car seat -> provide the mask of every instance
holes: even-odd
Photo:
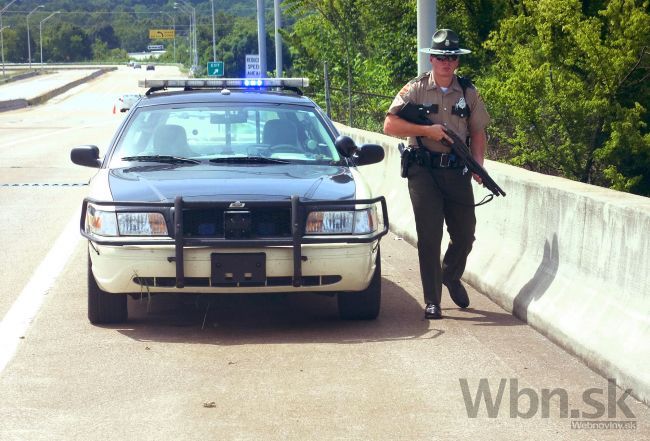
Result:
[[[296,126],[291,120],[276,119],[266,121],[263,130],[263,143],[267,144],[271,146],[282,144],[298,147],[299,146],[298,139],[298,131]]]
[[[164,125],[157,128],[154,134],[153,145],[153,150],[156,155],[161,155],[180,156],[184,157],[189,156],[193,156],[194,154],[189,147],[185,130],[182,126],[176,125]]]

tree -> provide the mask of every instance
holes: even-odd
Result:
[[[297,20],[285,37],[293,56],[294,70],[311,78],[318,101],[323,102],[323,65],[326,61],[330,68],[330,78],[333,85],[340,89],[350,89],[391,97],[408,81],[417,74],[416,0],[286,0],[287,12]],[[488,67],[491,60],[481,47],[481,42],[497,25],[499,18],[513,12],[509,0],[439,0],[438,5],[439,27],[451,27],[463,36],[463,42],[473,49],[469,65],[462,67],[466,72],[472,74]],[[355,126],[380,131],[385,111],[390,103],[390,99],[357,94],[352,97],[355,116],[353,122]],[[346,94],[332,94],[333,118],[346,121],[348,102]]]
[[[231,30],[228,34],[218,40],[217,47],[217,58],[221,58],[224,62],[224,72],[227,77],[245,77],[245,54],[258,54],[257,28],[255,20],[250,18],[236,17],[238,18],[230,17],[232,21]],[[211,59],[211,46],[209,49],[209,59]]]
[[[514,2],[510,0],[440,0],[438,4],[437,19],[437,27],[452,29],[460,35],[462,47],[471,49],[472,53],[464,57],[461,66],[463,74],[472,78],[482,75],[490,66],[492,62],[492,55],[483,47],[483,43],[487,40],[491,32],[495,30],[500,20],[506,17],[512,16],[515,12]]]
[[[128,53],[120,48],[109,49],[107,44],[103,41],[97,38],[92,45],[93,60],[97,61],[110,62],[123,62],[128,60]]]
[[[48,42],[46,46],[44,42],[44,49],[47,48],[47,59],[52,60],[70,62],[88,60],[92,58],[92,51],[90,37],[79,27],[64,23],[53,29],[48,35]]]
[[[403,77],[415,60],[402,45],[415,45],[415,32],[410,32],[415,22],[414,7],[415,3],[392,0],[286,0],[286,12],[296,19],[291,32],[283,34],[289,46],[293,61],[293,70],[310,77],[318,100],[323,102],[324,77],[323,68],[325,61],[329,67],[329,76],[335,92],[339,89],[373,92],[377,96],[397,89],[395,77]],[[378,129],[378,116],[383,114],[390,101],[385,98],[370,97],[358,94],[349,98],[346,92],[333,94],[333,117],[340,120],[353,119],[348,108],[354,107],[354,125],[367,128]]]
[[[3,33],[5,56],[5,61],[18,62],[27,62],[28,56],[27,39],[27,32],[25,26],[16,26],[18,27],[6,28],[4,29]]]
[[[495,61],[488,76],[478,82],[494,118],[492,133],[500,156],[514,164],[545,173],[556,174],[584,182],[650,195],[650,145],[647,128],[648,89],[645,85],[649,68],[650,16],[648,12],[648,1],[614,0],[603,2],[604,8],[587,16],[591,9],[578,0],[522,0],[520,14],[503,20],[485,46],[495,54]]]
[[[108,49],[114,49],[120,47],[120,43],[119,39],[115,33],[114,28],[109,24],[105,24],[96,28],[92,31],[90,37],[94,40],[98,39],[106,43]]]

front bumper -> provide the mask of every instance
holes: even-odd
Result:
[[[132,293],[147,290],[151,292],[232,293],[247,292],[302,292],[361,291],[367,287],[375,270],[378,241],[366,244],[325,244],[303,245],[301,253],[301,279],[295,287],[293,273],[293,253],[291,247],[233,248],[223,248],[191,247],[184,250],[184,284],[182,288],[176,286],[176,264],[174,260],[175,251],[173,246],[110,246],[93,244],[89,249],[93,273],[100,288],[108,293]],[[211,277],[211,255],[217,251],[221,253],[264,253],[266,264],[265,282],[260,283],[233,283],[225,285],[214,284]]]
[[[262,207],[290,205],[292,238],[225,238],[183,237],[184,210],[195,208],[229,207],[230,202],[188,202],[177,196],[174,203],[158,202],[105,202],[88,199],[83,201],[80,233],[90,241],[89,250],[93,273],[100,288],[108,293],[131,293],[144,290],[162,292],[223,293],[248,291],[265,292],[318,291],[361,291],[367,287],[374,272],[379,240],[389,231],[388,217],[385,198],[342,201],[301,201],[296,195],[289,201],[246,201],[246,207]],[[85,230],[85,217],[88,204],[113,207],[117,210],[150,209],[166,212],[173,223],[173,230],[169,238],[101,237],[88,234]],[[354,206],[381,203],[383,228],[367,235],[346,235],[312,236],[304,234],[307,215],[311,211]],[[214,253],[225,254],[240,254],[244,263],[250,260],[245,257],[258,252],[265,263],[264,276],[251,283],[241,279],[231,283],[215,283],[213,257]]]

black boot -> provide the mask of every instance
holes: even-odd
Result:
[[[443,284],[448,288],[450,295],[454,303],[458,306],[463,309],[468,307],[470,303],[469,298],[467,292],[465,288],[459,280],[443,280]]]
[[[440,305],[431,303],[430,303],[426,305],[425,310],[425,319],[441,319],[442,315]]]

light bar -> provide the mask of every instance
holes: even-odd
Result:
[[[152,88],[219,88],[248,89],[277,87],[309,87],[309,82],[308,78],[240,78],[202,79],[191,78],[193,79],[149,79],[139,80],[139,87]]]

